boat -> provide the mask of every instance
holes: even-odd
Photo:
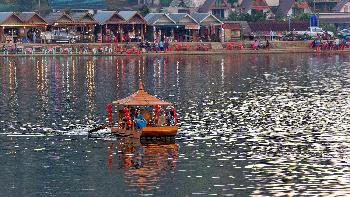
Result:
[[[118,100],[112,102],[112,104],[117,110],[118,115],[117,122],[112,123],[111,132],[114,134],[121,136],[128,136],[137,138],[142,137],[172,137],[176,135],[178,130],[177,123],[177,119],[176,110],[171,102],[164,101],[146,92],[143,85],[142,81],[139,80],[138,89],[139,90],[125,98]],[[109,108],[109,112],[111,112],[111,105]]]

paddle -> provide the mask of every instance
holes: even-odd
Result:
[[[109,124],[102,124],[104,125],[100,125],[88,131],[88,134],[90,134],[94,132],[96,132],[109,126],[111,125]]]

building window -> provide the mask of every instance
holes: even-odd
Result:
[[[224,13],[224,9],[212,9],[212,14],[216,17],[222,19],[225,17]]]
[[[344,8],[344,12],[350,12],[350,6],[349,5],[345,5]]]

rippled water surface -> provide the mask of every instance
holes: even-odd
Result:
[[[0,178],[0,196],[210,196],[270,196],[274,195],[333,196],[350,196],[350,138],[348,134],[350,130],[350,57],[346,55],[285,54],[251,55],[117,57],[33,57],[1,58],[0,63]],[[137,90],[137,82],[141,77],[147,91],[163,99],[173,102],[177,109],[180,123],[179,135],[174,139],[167,139],[160,142],[119,139],[105,134],[98,138],[87,138],[87,130],[106,121],[106,104],[118,98],[122,98]]]

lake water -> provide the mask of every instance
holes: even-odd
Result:
[[[0,58],[0,192],[1,196],[190,196],[223,196],[322,195],[327,196],[350,195],[350,162],[349,158],[350,144],[350,56],[344,55],[289,54],[275,54],[267,55],[251,54],[253,55],[173,56],[91,57],[34,57]],[[104,134],[99,138],[87,138],[87,130],[106,121],[106,104],[116,99],[124,97],[137,90],[137,81],[142,79],[148,92],[175,104],[180,122],[178,135],[175,139],[158,142],[120,139]]]

